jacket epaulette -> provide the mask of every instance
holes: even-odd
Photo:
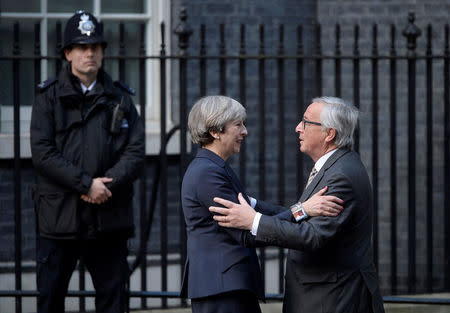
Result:
[[[44,91],[50,86],[57,82],[57,79],[55,78],[51,78],[42,82],[37,85],[39,91],[42,92]]]
[[[114,85],[124,90],[130,94],[134,96],[136,93],[135,89],[132,88],[125,84],[124,82],[120,81],[114,81]]]

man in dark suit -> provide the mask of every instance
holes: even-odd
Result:
[[[291,217],[287,221],[285,212],[276,217],[262,215],[254,211],[240,195],[238,204],[219,198],[213,199],[228,208],[210,207],[211,211],[221,214],[214,217],[221,226],[251,230],[256,236],[256,243],[290,248],[286,266],[286,283],[283,312],[290,313],[311,313],[318,312],[349,313],[384,312],[382,300],[379,290],[376,270],[373,263],[372,228],[372,190],[367,172],[358,155],[352,151],[354,130],[357,124],[358,112],[356,108],[345,103],[342,99],[330,97],[315,98],[305,112],[303,118],[296,128],[300,142],[300,150],[311,157],[315,163],[306,187],[298,203],[291,207]],[[344,200],[344,210],[337,217],[323,216],[307,217],[301,204],[326,185],[328,194],[336,196]]]

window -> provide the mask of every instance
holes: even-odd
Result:
[[[13,52],[13,26],[15,22],[19,22],[20,32],[19,44],[21,56],[34,56],[35,42],[34,35],[36,24],[40,30],[40,50],[42,56],[58,56],[56,49],[56,27],[57,21],[61,21],[63,33],[66,21],[78,10],[82,9],[91,12],[104,24],[104,37],[108,44],[105,54],[105,69],[114,79],[118,79],[118,60],[107,58],[111,55],[117,55],[119,51],[119,22],[123,22],[125,30],[125,56],[135,56],[139,54],[140,42],[139,34],[140,24],[145,23],[145,49],[147,55],[158,55],[161,41],[160,24],[163,20],[167,25],[166,29],[170,29],[170,1],[162,0],[117,0],[113,1],[99,0],[74,0],[68,1],[50,0],[31,1],[27,0],[1,1],[0,30],[0,56],[11,56]],[[139,90],[138,60],[131,58],[126,60],[124,81],[136,90],[137,94],[133,99],[139,109],[139,105],[146,105],[147,145],[147,154],[157,153],[159,149],[159,62],[153,59],[146,60],[146,85],[144,90]],[[13,158],[13,72],[11,59],[2,58],[0,62],[1,83],[0,88],[0,158]],[[21,156],[25,158],[30,157],[29,138],[29,123],[31,115],[31,106],[34,100],[35,81],[34,70],[34,60],[29,58],[20,60],[20,82],[19,87],[21,126]],[[41,61],[40,81],[56,76],[56,58],[49,58]],[[146,104],[139,103],[139,95],[142,91],[146,93]]]

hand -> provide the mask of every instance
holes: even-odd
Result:
[[[105,186],[105,183],[113,182],[113,178],[103,177],[99,177],[94,179],[90,188],[87,195],[81,195],[80,198],[84,201],[89,202],[87,203],[100,204],[106,202],[112,195],[112,194],[109,189]]]
[[[221,198],[215,197],[214,200],[217,203],[225,206],[225,208],[212,206],[208,208],[211,212],[220,214],[222,215],[214,215],[214,220],[218,221],[220,226],[250,230],[252,229],[253,221],[256,214],[255,210],[248,204],[240,192],[238,198],[240,204],[235,203]]]
[[[320,190],[305,202],[301,202],[303,207],[308,216],[337,216],[343,209],[342,205],[344,201],[337,197],[328,195],[324,195],[327,189],[327,185],[324,188]]]

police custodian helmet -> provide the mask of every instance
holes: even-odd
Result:
[[[62,48],[62,52],[74,44],[92,44],[101,43],[104,48],[106,47],[106,43],[103,39],[103,34],[102,25],[98,23],[97,19],[90,13],[82,10],[78,11],[67,21],[64,34],[64,44]]]

